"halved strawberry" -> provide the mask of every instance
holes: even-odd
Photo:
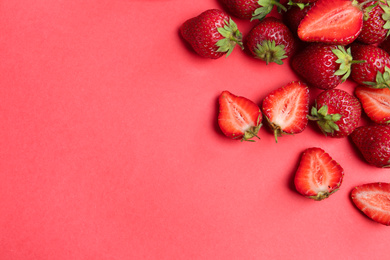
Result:
[[[233,94],[228,91],[223,91],[219,97],[219,107],[218,123],[223,133],[228,137],[234,139],[241,139],[241,141],[255,141],[250,139],[257,136],[258,132],[262,125],[261,123],[262,119],[262,114],[259,108],[255,103],[248,99],[244,97],[240,97]]]
[[[351,195],[352,200],[356,207],[364,213],[368,217],[376,222],[386,225],[390,225],[390,183],[369,183],[357,186],[352,190]]]
[[[377,89],[360,85],[355,88],[355,94],[360,101],[362,105],[364,111],[371,120],[379,124],[383,124],[390,123],[390,89],[388,88]]]
[[[349,44],[357,38],[363,27],[363,12],[356,1],[346,0],[318,0],[307,13],[305,18],[301,22],[298,28],[298,35],[301,40],[312,42],[320,42],[344,45]]]
[[[343,168],[327,153],[322,149],[317,147],[313,147],[305,150],[301,156],[300,163],[295,175],[294,182],[297,191],[304,196],[318,201],[325,199],[338,190],[342,182],[344,174]]]
[[[309,110],[309,89],[307,85],[299,81],[293,81],[285,86],[275,90],[268,94],[263,101],[262,108],[265,117],[274,133],[276,143],[277,141],[277,137],[283,134],[294,134],[302,132],[306,128],[308,121],[307,117]]]

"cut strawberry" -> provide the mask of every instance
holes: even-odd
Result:
[[[355,90],[355,94],[360,101],[363,107],[364,111],[370,119],[376,123],[383,124],[390,123],[390,88],[385,88],[379,89],[363,86],[358,86]]]
[[[352,200],[356,207],[360,210],[367,216],[371,219],[379,223],[386,225],[390,225],[390,183],[368,183],[356,187],[352,190],[351,195]]]
[[[296,172],[294,181],[297,191],[304,196],[318,201],[325,199],[338,190],[342,182],[344,174],[344,170],[333,158],[321,148],[313,147],[305,150],[302,155],[299,166]]]
[[[301,22],[298,28],[298,35],[301,40],[312,42],[320,42],[344,45],[347,45],[356,39],[361,31],[363,26],[363,12],[356,1],[344,0],[318,0],[308,12],[305,18]]]
[[[253,141],[252,138],[257,136],[257,134],[262,125],[261,123],[262,119],[262,114],[259,108],[255,103],[248,99],[244,97],[238,97],[227,91],[223,91],[219,97],[219,107],[218,123],[223,133],[228,137],[234,139],[241,139],[241,141]]]

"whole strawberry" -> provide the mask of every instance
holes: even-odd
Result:
[[[297,36],[298,27],[301,21],[306,15],[312,4],[297,3],[299,4],[294,4],[289,6],[289,7],[285,13],[283,13],[283,21],[289,28],[294,35]]]
[[[351,64],[354,62],[349,49],[345,50],[343,46],[323,44],[319,43],[311,43],[298,53],[293,56],[291,65],[298,75],[302,77],[307,83],[310,86],[325,90],[332,89],[336,87],[347,79],[351,72]]]
[[[282,60],[288,57],[295,51],[296,47],[296,41],[289,29],[281,20],[274,17],[266,17],[255,26],[251,30],[246,37],[246,46],[254,57],[263,60],[268,64],[271,62],[274,62],[278,64],[283,64]]]
[[[377,167],[390,167],[390,125],[375,125],[373,126],[361,126],[357,128],[351,135],[352,140],[362,154],[365,160],[370,164]]]
[[[316,121],[322,132],[328,136],[341,138],[347,136],[353,132],[358,125],[361,115],[361,106],[359,101],[357,98],[345,91],[340,89],[332,89],[320,93],[316,99],[316,105],[312,108],[310,117],[308,119]]]
[[[226,54],[226,57],[230,55],[236,45],[242,46],[242,34],[238,29],[236,24],[227,14],[220,10],[216,9],[210,9],[203,12],[199,15],[184,22],[180,28],[180,32],[182,36],[200,56],[213,59],[219,58]]]

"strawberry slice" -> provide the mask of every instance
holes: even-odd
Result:
[[[379,89],[363,86],[359,86],[355,88],[355,94],[360,101],[363,107],[363,109],[369,118],[376,123],[383,124],[390,123],[390,88],[385,88]]]
[[[318,0],[308,12],[304,19],[300,23],[298,29],[298,35],[301,40],[312,42],[320,42],[344,45],[347,45],[356,39],[361,31],[363,26],[363,12],[356,1],[344,0]]]
[[[273,91],[264,98],[262,106],[262,110],[267,121],[274,133],[276,143],[278,141],[277,137],[283,134],[296,134],[301,132],[306,128],[308,121],[307,116],[309,112],[309,89],[307,85],[299,81],[293,81],[284,86]]]
[[[255,141],[250,139],[254,137],[258,137],[257,134],[262,125],[261,123],[262,119],[262,114],[259,108],[255,103],[248,99],[244,97],[240,97],[233,94],[228,91],[223,91],[219,97],[219,107],[218,123],[220,128],[225,135],[230,138],[235,139],[241,139],[241,141]]]
[[[352,190],[351,195],[352,200],[356,207],[360,210],[367,216],[371,219],[379,223],[386,225],[390,225],[390,183],[368,183],[356,187]]]
[[[343,168],[327,153],[322,149],[317,147],[313,147],[305,150],[301,156],[300,163],[295,175],[294,183],[297,191],[304,196],[319,201],[325,199],[338,190],[342,182],[344,174]]]

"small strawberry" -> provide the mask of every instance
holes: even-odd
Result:
[[[390,89],[388,88],[377,89],[360,85],[355,88],[355,94],[360,101],[362,105],[363,109],[369,118],[374,122],[380,124],[386,124],[390,123]]]
[[[312,42],[322,42],[332,44],[346,45],[351,43],[357,38],[363,27],[363,12],[356,1],[344,0],[317,0],[310,9],[307,13],[306,17],[301,22],[298,28],[298,35],[301,40]]]
[[[340,89],[332,89],[321,92],[316,99],[316,105],[311,109],[311,114],[308,118],[317,122],[317,124],[323,133],[332,137],[345,137],[352,133],[358,125],[361,115],[361,106],[359,100],[345,91]]]
[[[297,36],[298,28],[299,25],[301,21],[306,15],[308,11],[311,7],[311,4],[308,4],[299,3],[295,4],[291,4],[285,13],[282,15],[283,21],[289,28],[294,35]]]
[[[356,207],[364,213],[368,217],[374,221],[381,224],[389,226],[390,224],[390,183],[367,183],[355,187],[351,192],[351,198]]]
[[[366,85],[375,86],[381,83],[385,80],[386,76],[383,76],[385,72],[386,67],[390,68],[390,54],[378,47],[373,45],[367,45],[363,44],[353,43],[351,46],[351,52],[354,59],[363,61],[365,62],[352,64],[351,74],[351,78],[357,83]],[[376,86],[379,87],[385,87],[383,86]]]
[[[228,91],[223,91],[219,97],[219,107],[218,123],[220,128],[225,135],[230,138],[235,139],[241,139],[241,141],[253,141],[252,138],[257,136],[257,134],[262,125],[262,114],[259,108],[255,103],[248,99],[244,97],[236,96]]]
[[[350,49],[345,50],[343,46],[323,44],[321,43],[311,43],[302,50],[292,57],[292,61],[291,65],[295,72],[305,80],[308,84],[310,86],[325,90],[334,88],[346,80],[349,76],[351,72],[351,65],[356,61],[353,61]]]
[[[390,167],[390,125],[375,125],[373,126],[361,126],[355,129],[351,135],[352,140],[362,154],[366,161],[370,164],[377,167]]]
[[[288,28],[281,20],[274,17],[266,17],[255,26],[251,30],[246,37],[246,45],[249,50],[254,57],[262,60],[269,64],[270,62],[274,62],[280,65],[284,63],[282,60],[288,57],[295,51],[296,47],[296,41],[294,37]]]
[[[301,132],[306,128],[308,121],[307,117],[309,108],[309,88],[304,83],[297,81],[293,81],[284,86],[273,91],[264,98],[262,105],[262,110],[265,117],[274,133],[276,143],[277,141],[277,137],[283,134],[296,134]]]
[[[222,11],[217,9],[211,9],[203,12],[199,15],[184,22],[180,28],[180,32],[182,36],[200,56],[213,59],[221,58],[226,53],[226,57],[230,55],[236,45],[242,46],[242,34],[238,29],[236,23],[226,14]]]
[[[385,40],[381,42],[378,46],[379,47],[384,50],[388,53],[390,54],[390,37],[386,37],[388,38],[385,38]]]
[[[313,147],[305,150],[301,157],[299,165],[294,178],[294,183],[297,191],[302,195],[315,200],[319,201],[327,198],[338,190],[342,182],[344,175],[344,169],[327,153],[322,148]]]

